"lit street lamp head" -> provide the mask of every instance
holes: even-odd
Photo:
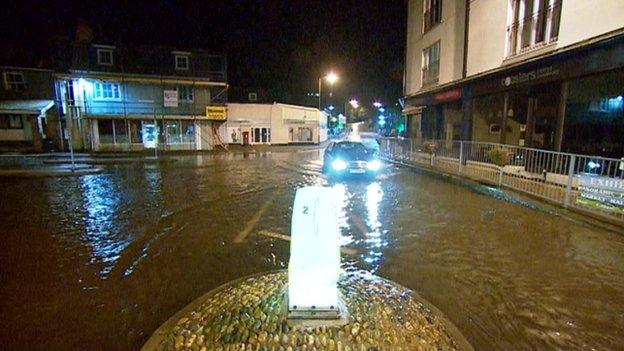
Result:
[[[326,75],[325,79],[331,84],[335,83],[338,79],[338,77],[334,72],[330,72],[330,73]]]
[[[350,100],[349,102],[353,108],[357,108],[359,106],[359,102],[355,99]]]

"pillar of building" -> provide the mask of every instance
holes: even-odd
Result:
[[[462,103],[463,119],[461,136],[461,140],[472,140],[473,105],[473,100],[472,95],[469,88],[465,87],[462,92]]]
[[[555,151],[561,151],[563,135],[565,119],[567,101],[568,97],[569,87],[569,82],[565,81],[561,83],[561,85],[558,110],[557,127],[555,135],[555,139],[554,146]]]
[[[529,97],[528,100],[527,110],[526,123],[526,147],[532,147],[533,145],[534,122],[534,115],[535,97]]]
[[[509,106],[509,92],[505,92],[504,95],[503,109],[501,126],[500,129],[500,138],[499,140],[501,144],[506,144],[507,126],[507,122]]]

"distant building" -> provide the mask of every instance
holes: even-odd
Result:
[[[181,51],[170,48],[102,45],[82,42],[73,46],[72,62],[68,72],[58,72],[56,86],[60,112],[71,128],[74,148],[97,151],[135,151],[144,149],[143,133],[146,127],[156,126],[158,130],[158,148],[165,150],[201,150],[212,149],[213,145],[221,143],[217,132],[218,126],[226,120],[225,105],[227,101],[226,64],[224,56],[212,55],[202,50]]]
[[[2,85],[0,89],[0,151],[38,152],[52,150],[59,150],[63,148],[61,132],[61,126],[58,111],[55,107],[55,96],[53,71],[48,69],[16,67],[12,66],[0,66],[0,73],[2,80]]]
[[[236,103],[258,103],[262,104],[267,103],[272,103],[274,100],[269,90],[261,87],[230,87],[228,90],[228,101]]]
[[[277,103],[269,104],[254,104],[230,103],[226,106],[228,111],[227,132],[227,141],[231,144],[281,144],[304,143],[318,143],[327,140],[327,115],[315,108]]]
[[[408,117],[408,130],[412,136],[435,139],[458,139],[497,142],[561,151],[624,157],[624,143],[621,136],[624,132],[624,2],[619,0],[584,1],[562,0],[410,0],[409,4],[405,82],[405,113]]]

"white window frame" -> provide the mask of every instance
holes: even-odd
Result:
[[[421,81],[422,86],[435,83],[439,81],[440,68],[441,54],[441,44],[439,40],[434,43],[430,45],[422,50],[422,58]],[[425,77],[431,75],[427,72],[430,72],[432,67],[430,58],[432,50],[437,45],[438,60],[437,58],[437,73],[435,77]]]
[[[114,82],[100,81],[96,81],[93,85],[93,93],[92,98],[96,101],[121,101],[122,96],[121,87],[119,83]],[[105,90],[104,89],[106,85],[110,85],[111,95],[112,96],[106,97]],[[116,87],[116,89],[113,88]]]
[[[257,93],[253,92],[249,93],[248,94],[248,100],[251,101],[256,102],[258,99]]]
[[[4,84],[6,90],[17,91],[24,91],[26,87],[26,84],[24,76],[25,75],[21,72],[11,71],[6,71],[8,72],[3,72],[3,76]],[[10,76],[14,77],[19,76],[21,81],[15,80],[9,80]]]
[[[432,3],[436,0],[423,0],[423,25],[422,32],[423,34],[428,32],[442,22],[442,18],[443,0],[438,0],[439,5],[439,9]],[[429,27],[426,27],[426,20],[427,22],[426,16],[428,12],[430,13],[435,11],[439,16],[439,20],[429,24]]]
[[[175,56],[175,69],[178,70],[188,70],[190,65],[190,60],[189,55],[177,54]],[[179,63],[179,59],[184,59],[186,62],[186,66],[180,66]]]
[[[187,86],[183,85],[181,86],[175,87],[174,90],[178,91],[178,101],[188,103],[192,103],[194,100],[194,87],[192,86]],[[186,89],[186,95],[183,99],[183,97],[181,93],[182,89]],[[190,94],[190,99],[189,97]]]
[[[527,0],[509,0],[508,6],[507,25],[507,31],[505,49],[505,57],[508,58],[525,53],[555,42],[558,40],[558,36],[553,36],[554,16],[556,12],[559,17],[556,24],[560,26],[561,21],[560,17],[561,13],[562,0],[533,0],[532,8],[527,10]],[[523,33],[528,26],[530,26],[530,37],[528,45],[523,47]],[[538,29],[543,20],[544,28],[540,29],[544,31],[543,39],[537,42]]]
[[[113,51],[112,49],[97,48],[97,60],[99,65],[107,66],[111,66],[114,64]],[[102,56],[104,53],[108,53],[110,58],[110,62],[107,62],[103,60],[103,56]]]

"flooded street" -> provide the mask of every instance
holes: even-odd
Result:
[[[102,174],[58,178],[0,179],[1,289],[2,349],[107,350],[137,350],[160,324],[200,295],[224,283],[249,274],[286,268],[288,260],[290,225],[291,207],[296,188],[306,185],[330,185],[340,194],[343,242],[350,250],[342,257],[345,269],[366,269],[414,290],[445,312],[477,350],[544,349],[612,350],[624,348],[624,235],[534,208],[528,203],[500,200],[485,193],[497,191],[484,187],[469,187],[408,169],[389,167],[379,179],[328,182],[320,172],[322,151],[180,156],[159,164],[142,163],[108,166]]]

